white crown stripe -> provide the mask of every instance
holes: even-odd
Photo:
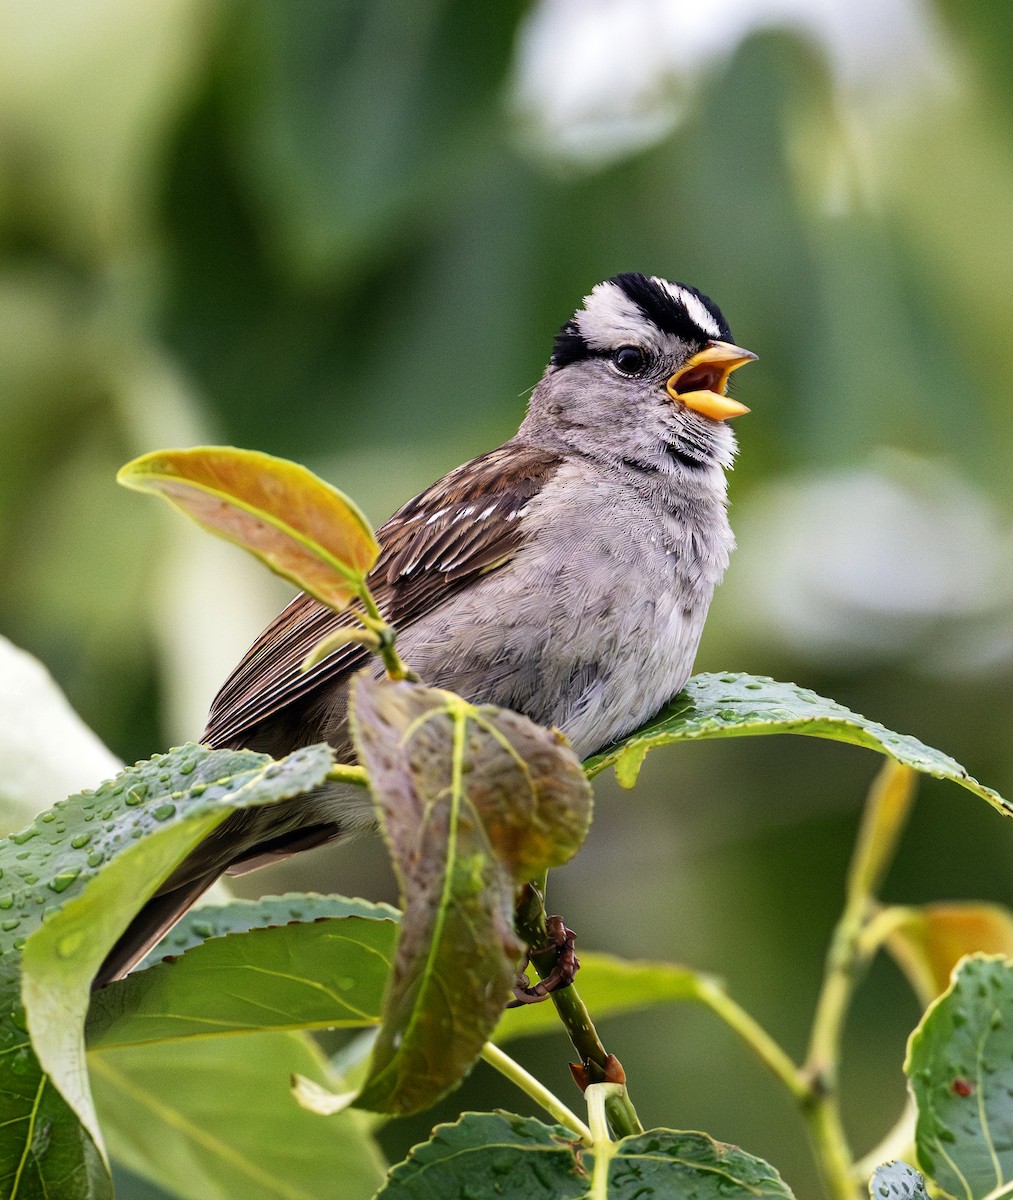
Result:
[[[618,339],[643,337],[644,313],[623,291],[617,284],[608,281],[595,286],[589,295],[584,298],[584,309],[577,313],[574,319],[582,336],[589,346],[599,351],[615,347]]]
[[[626,340],[636,344],[661,345],[662,333],[620,286],[611,280],[596,286],[584,300],[584,307],[573,317],[573,324],[591,350],[611,350]],[[685,312],[688,318],[705,337],[721,337],[719,324],[703,302],[693,292],[658,277],[652,277],[652,281],[660,285]]]
[[[683,305],[689,316],[700,329],[714,337],[720,337],[720,329],[712,314],[708,310],[699,297],[686,289],[658,277],[652,277],[653,281],[661,285],[679,302]]]

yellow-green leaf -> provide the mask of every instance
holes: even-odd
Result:
[[[380,551],[366,518],[351,500],[303,466],[264,453],[228,447],[207,446],[190,449],[155,451],[130,462],[119,471],[117,481],[129,488],[162,496],[207,530],[249,551],[272,569],[333,609],[344,609],[359,593]]]

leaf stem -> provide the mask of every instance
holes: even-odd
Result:
[[[817,1151],[817,1160],[829,1195],[835,1200],[859,1200],[867,1195],[865,1189],[855,1178],[853,1158],[841,1120],[840,1109],[836,1099],[816,1097],[815,1102],[803,1107],[811,1139]]]
[[[742,1038],[757,1056],[800,1104],[808,1103],[811,1095],[810,1088],[796,1064],[763,1027],[747,1012],[728,996],[721,986],[712,980],[701,977],[696,994],[698,999]]]
[[[589,1146],[594,1139],[590,1128],[557,1097],[518,1063],[494,1044],[487,1042],[482,1051],[482,1058],[524,1092],[558,1122],[576,1134]]]
[[[389,679],[419,682],[419,676],[406,665],[396,650],[396,629],[386,622],[372,594],[364,582],[360,594],[360,598],[366,611],[360,618],[365,626],[378,636],[379,642],[377,651],[383,662]]]
[[[615,1082],[615,1073],[622,1070],[617,1060],[605,1050],[588,1012],[573,984],[550,993],[550,997],[574,1047],[580,1057],[580,1066],[575,1074],[583,1073],[587,1083]],[[517,932],[526,944],[532,948],[530,962],[542,980],[551,974],[557,963],[555,946],[548,946],[544,900],[547,873],[543,873],[539,878],[526,885],[516,910]],[[609,1122],[616,1136],[620,1137],[643,1132],[643,1128],[624,1086],[618,1092],[610,1093],[604,1103]]]
[[[586,1194],[589,1200],[608,1200],[610,1192],[609,1185],[610,1165],[617,1152],[616,1146],[609,1136],[609,1127],[612,1123],[610,1107],[625,1096],[625,1086],[617,1083],[599,1083],[589,1085],[585,1093],[591,1130],[593,1134],[594,1160],[590,1187]]]
[[[606,1115],[607,1101],[616,1096],[624,1089],[624,1085],[605,1083],[589,1085],[586,1094],[590,1127],[595,1145],[599,1146],[606,1145],[611,1141]]]
[[[809,1096],[803,1108],[828,1189],[837,1200],[853,1200],[861,1194],[854,1176],[854,1161],[843,1126],[838,1095],[838,1074],[844,1025],[857,984],[876,944],[868,938],[869,923],[877,914],[875,894],[891,862],[914,796],[914,771],[892,760],[886,762],[870,788],[848,876],[844,909],[831,937],[822,986],[817,1002],[803,1077],[808,1082]]]
[[[356,786],[369,787],[368,775],[363,767],[350,764],[335,764],[329,770],[326,777],[329,782],[348,783]]]

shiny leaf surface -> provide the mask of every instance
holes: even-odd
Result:
[[[966,1200],[981,1200],[1013,1180],[1013,1021],[1013,963],[1001,957],[974,956],[963,961],[955,973],[950,989],[932,1004],[910,1039],[905,1067],[917,1107],[916,1142],[919,1167],[949,1195]]]
[[[596,1200],[644,1200],[648,1197],[691,1197],[702,1200],[766,1197],[790,1200],[791,1192],[771,1166],[735,1147],[721,1144],[702,1134],[655,1130],[608,1145],[604,1159],[597,1163],[595,1150],[582,1147],[568,1130],[506,1113],[484,1114],[465,1114],[456,1124],[437,1126],[430,1141],[415,1147],[406,1161],[393,1167],[376,1200],[467,1200],[480,1195],[497,1195],[509,1200],[575,1200],[592,1197]]]
[[[798,734],[844,742],[876,750],[921,773],[955,782],[987,801],[1006,816],[1013,814],[1013,806],[994,791],[976,781],[957,761],[910,736],[897,733],[801,686],[757,676],[729,673],[696,675],[657,717],[615,747],[591,758],[585,766],[591,778],[611,766],[623,787],[633,787],[646,754],[657,747],[689,740],[776,734]]]
[[[870,1200],[929,1200],[923,1177],[915,1170],[904,1162],[894,1161],[878,1167],[869,1181],[869,1192]]]
[[[0,869],[6,890],[0,896],[0,909],[9,915],[0,924],[0,984],[6,1016],[0,1027],[0,1160],[13,1171],[6,1183],[14,1196],[33,1179],[47,1188],[64,1179],[86,1181],[84,1194],[104,1195],[109,1185],[96,1147],[100,1142],[84,1064],[83,1027],[91,980],[105,956],[143,902],[190,849],[238,807],[278,802],[317,785],[333,760],[328,747],[310,747],[278,762],[250,752],[215,751],[189,744],[128,768],[96,790],[75,795],[39,816],[31,826],[0,843]]]

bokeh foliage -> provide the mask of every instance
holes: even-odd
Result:
[[[112,484],[119,464],[154,447],[223,440],[303,460],[357,499],[376,522],[439,473],[511,434],[558,327],[592,283],[618,270],[643,269],[692,282],[719,300],[739,340],[762,355],[738,389],[753,411],[737,425],[743,449],[731,488],[740,549],[713,611],[698,667],[792,678],[948,752],[1007,795],[1012,792],[1013,590],[1008,465],[1013,444],[1013,355],[1008,302],[1013,221],[1009,8],[998,0],[940,0],[923,8],[944,64],[891,90],[853,87],[806,25],[756,28],[697,74],[672,72],[661,83],[680,97],[681,121],[645,148],[598,165],[559,160],[514,101],[523,6],[458,0],[127,3],[116,0],[45,10],[4,0],[0,19],[0,629],[46,662],[90,725],[127,760],[197,734],[213,690],[280,598],[254,569]],[[562,873],[558,902],[586,944],[719,970],[789,1046],[812,995],[856,810],[871,769],[863,756],[798,739],[698,745],[652,757],[637,794],[616,796],[602,780],[594,832],[577,862]],[[780,1102],[720,1033],[682,1011],[626,1024],[619,1052],[649,1110],[651,1086],[665,1118],[742,1143],[779,1164],[800,1195],[810,1190]],[[1009,834],[930,784],[891,886],[905,899],[1009,897]],[[856,1060],[844,1085],[871,1137],[901,1100],[901,1040],[917,1015],[886,967],[855,1016]],[[264,887],[312,886],[378,895],[374,862],[361,855],[298,863]],[[392,1124],[394,1148],[429,1130]],[[613,53],[635,61],[641,42],[631,34]]]

